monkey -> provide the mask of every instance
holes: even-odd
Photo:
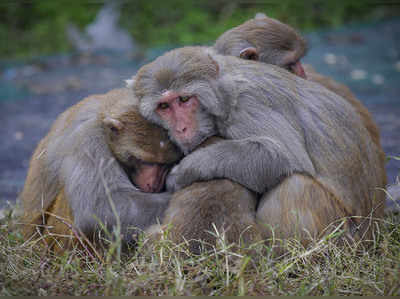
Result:
[[[293,28],[275,19],[267,17],[264,13],[257,13],[255,17],[238,26],[235,27],[223,33],[215,42],[212,48],[219,54],[224,55],[230,55],[242,58],[242,59],[258,61],[279,66],[305,79],[307,75],[301,62],[307,51],[307,44],[305,39]]]
[[[19,197],[21,205],[21,221],[24,225],[22,231],[25,238],[31,237],[37,232],[44,233],[46,227],[56,236],[71,235],[70,228],[64,224],[70,223],[90,239],[100,230],[99,220],[111,233],[119,218],[123,240],[128,243],[134,241],[129,229],[133,227],[142,230],[160,220],[171,196],[163,190],[166,175],[171,165],[180,159],[181,153],[169,139],[164,130],[148,122],[139,114],[137,101],[132,91],[126,88],[112,90],[105,94],[89,96],[68,109],[58,117],[47,135],[41,140],[32,156],[24,187]],[[113,215],[110,199],[114,204],[117,216]]]
[[[180,190],[194,182],[225,178],[242,185],[260,196],[256,214],[256,222],[263,227],[270,227],[274,232],[264,229],[266,240],[273,235],[285,239],[298,235],[305,244],[311,239],[319,236],[334,221],[345,219],[346,236],[350,239],[368,239],[372,236],[371,221],[383,216],[384,194],[376,189],[384,187],[384,171],[376,166],[379,160],[379,149],[372,139],[355,108],[344,99],[320,85],[288,72],[280,67],[218,54],[206,47],[186,47],[170,51],[140,69],[134,79],[133,90],[139,101],[139,111],[146,119],[167,129],[171,140],[181,149],[185,156],[170,172],[167,179],[168,190]],[[205,140],[211,136],[219,136],[226,139],[193,151]]]
[[[354,95],[348,87],[328,77],[322,75],[318,73],[309,65],[301,63],[301,59],[306,55],[307,49],[307,44],[304,38],[293,28],[275,19],[268,17],[262,13],[258,13],[255,17],[238,26],[231,29],[222,34],[216,41],[212,48],[219,54],[229,55],[279,66],[301,77],[318,83],[341,96],[349,102],[358,112],[373,141],[381,150],[380,155],[381,159],[379,167],[384,167],[385,161],[385,155],[381,147],[379,130],[371,115],[367,109]]]
[[[358,112],[365,127],[368,131],[373,141],[377,146],[379,150],[379,163],[375,166],[379,168],[383,174],[382,178],[385,186],[387,185],[387,173],[384,171],[386,162],[386,155],[381,145],[379,129],[368,109],[358,100],[348,87],[330,78],[318,73],[311,65],[301,63],[301,59],[306,55],[307,49],[307,45],[305,39],[293,28],[275,19],[268,17],[264,14],[258,13],[255,17],[238,26],[231,29],[221,35],[216,41],[213,48],[217,53],[225,55],[233,55],[244,59],[248,59],[265,63],[277,65],[299,76],[320,84],[339,95],[349,102]],[[385,205],[390,206],[391,202],[388,198]]]

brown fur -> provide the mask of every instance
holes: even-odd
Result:
[[[249,20],[244,23],[225,32],[215,41],[214,49],[220,54],[240,57],[240,52],[244,49],[250,47],[254,48],[257,52],[258,60],[267,63],[277,65],[281,67],[286,68],[288,64],[293,63],[305,55],[306,51],[306,43],[299,33],[291,27],[274,19],[269,18],[264,15]]]
[[[217,246],[218,241],[224,240],[228,244],[234,243],[245,247],[253,243],[262,239],[260,230],[255,222],[255,212],[257,200],[256,195],[238,184],[227,180],[212,180],[208,182],[201,182],[195,183],[177,192],[175,192],[165,213],[165,217],[160,228],[159,226],[154,226],[149,229],[148,233],[160,233],[161,228],[166,229],[171,228],[168,238],[176,243],[188,242],[190,251],[194,253],[199,253],[203,245],[207,250],[213,246]]]
[[[66,198],[63,190],[61,190],[59,194],[48,208],[47,212],[45,216],[46,220],[42,224],[46,227],[38,231],[44,238],[45,243],[47,248],[52,249],[56,253],[61,253],[67,248],[72,248],[77,242],[77,241],[71,229],[73,226],[74,221],[71,209]],[[28,233],[25,229],[25,235]]]
[[[346,207],[341,199],[335,190],[329,190],[329,186],[322,185],[319,181],[307,176],[301,175],[293,175],[285,180],[278,186],[263,196],[257,211],[257,221],[263,228],[264,236],[275,248],[278,252],[282,251],[284,241],[294,237],[301,241],[305,246],[333,230],[344,221],[344,226],[340,227],[345,231],[344,237],[350,240],[370,239],[372,234],[362,235],[367,231],[367,227],[357,227],[357,222],[365,221],[366,224],[370,224],[367,218],[363,217],[362,220],[350,217],[354,213],[350,207]],[[368,233],[373,232],[370,229]]]
[[[139,211],[139,223],[155,223],[152,212],[161,214],[160,210],[165,208],[170,195],[143,193],[133,187],[120,165],[128,164],[132,167],[137,166],[138,161],[130,159],[130,156],[149,163],[173,163],[181,156],[164,131],[143,119],[138,112],[136,99],[129,89],[117,89],[103,95],[93,95],[76,104],[59,116],[47,136],[42,139],[32,156],[24,188],[19,198],[22,210],[21,221],[24,225],[22,231],[26,239],[37,233],[42,234],[51,233],[50,239],[60,242],[67,240],[66,245],[71,244],[68,238],[61,237],[64,235],[71,236],[70,228],[62,219],[75,226],[77,218],[82,224],[87,236],[95,231],[95,224],[87,221],[81,217],[92,217],[92,214],[98,214],[101,221],[107,221],[112,209],[107,204],[106,192],[103,188],[103,182],[99,179],[100,172],[104,172],[104,181],[109,184],[110,192],[121,218],[121,223],[137,223],[127,217],[134,217],[134,215],[121,216],[125,210],[135,209],[135,204],[142,205],[145,211]],[[110,135],[109,127],[103,123],[106,118],[113,118],[123,123],[123,129],[115,136]],[[68,181],[76,172],[63,173],[65,166],[73,166],[76,171],[83,171],[83,174],[74,180]],[[73,190],[81,188],[82,192],[92,190],[89,195],[66,193],[67,187]],[[82,212],[86,205],[93,205],[88,215]],[[64,164],[58,164],[69,158],[76,159]],[[63,142],[65,138],[65,144],[58,146],[58,142]],[[150,210],[153,203],[155,211]],[[119,192],[125,189],[126,194]],[[149,219],[143,219],[147,214]],[[132,190],[129,194],[128,189]]]

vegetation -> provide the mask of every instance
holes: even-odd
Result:
[[[370,249],[355,250],[354,246],[337,247],[333,244],[334,234],[329,235],[307,248],[303,248],[295,239],[290,243],[289,252],[286,256],[279,258],[272,255],[269,248],[259,244],[254,244],[251,249],[232,250],[231,244],[226,244],[222,234],[218,235],[218,243],[216,247],[199,255],[194,255],[187,252],[185,244],[173,244],[168,239],[168,233],[159,241],[152,243],[144,238],[139,242],[137,250],[131,249],[120,255],[120,242],[116,241],[103,251],[97,251],[97,255],[77,249],[66,251],[62,256],[54,256],[49,253],[45,254],[37,242],[23,240],[17,232],[12,230],[12,217],[8,215],[0,226],[0,296],[25,295],[196,295],[400,295],[400,215],[390,215],[383,222]]]
[[[329,26],[336,26],[356,20],[378,20],[389,16],[400,15],[400,6],[368,1],[350,0],[330,0],[324,1],[316,0],[304,1],[284,0],[280,1],[276,0],[247,1],[243,0],[210,0],[206,1],[186,0],[171,0],[167,1],[145,0],[116,0],[121,6],[121,26],[127,29],[138,43],[145,47],[168,45],[204,44],[214,40],[217,36],[226,30],[254,16],[255,12],[263,12],[304,31]],[[0,2],[0,41],[0,58],[15,58],[69,51],[71,46],[66,35],[66,26],[70,23],[77,25],[82,29],[94,19],[105,0],[95,1],[42,0],[38,1],[32,0],[6,0]]]

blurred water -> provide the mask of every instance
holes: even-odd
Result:
[[[396,106],[400,104],[399,100],[400,66],[400,23],[399,19],[393,19],[384,22],[369,24],[359,24],[336,30],[326,31],[322,31],[311,33],[306,36],[311,47],[304,61],[311,63],[316,69],[322,73],[330,76],[350,87],[351,90],[356,93],[365,104],[392,104]]]

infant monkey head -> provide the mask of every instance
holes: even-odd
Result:
[[[300,60],[306,54],[307,46],[303,37],[293,28],[272,18],[267,17],[265,14],[259,13],[254,18],[249,20],[242,24],[227,31],[218,38],[213,48],[220,54],[236,56],[245,59],[258,61],[279,66],[301,77],[306,79],[306,75]]]
[[[174,162],[177,162],[180,156],[180,152],[176,147],[169,139],[167,133],[161,128],[148,122],[140,115],[136,106],[104,116],[102,120],[107,142],[111,151],[122,167],[134,185],[144,192],[148,192],[157,193],[163,191],[167,174]]]

